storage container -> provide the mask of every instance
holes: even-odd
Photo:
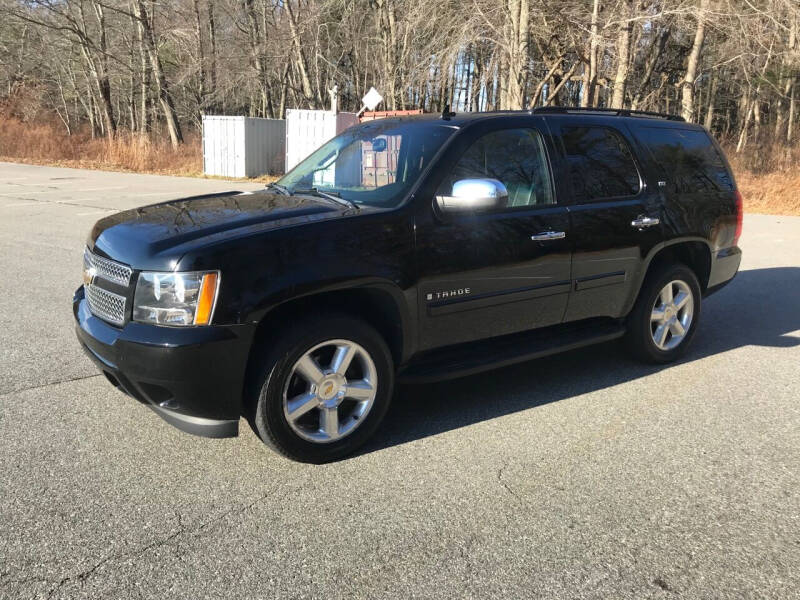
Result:
[[[280,174],[284,172],[286,132],[286,121],[281,119],[270,119],[239,116],[226,116],[204,115],[202,119],[203,136],[203,169],[205,174],[234,177],[255,177],[267,174]]]

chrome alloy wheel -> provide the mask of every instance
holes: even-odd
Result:
[[[688,284],[680,280],[674,280],[667,284],[661,291],[655,301],[651,314],[651,332],[652,338],[658,348],[664,351],[672,350],[682,342],[690,329],[694,312],[694,301],[692,291]]]
[[[295,433],[306,440],[318,443],[334,442],[350,434],[364,421],[374,402],[377,390],[377,372],[374,362],[366,350],[356,342],[340,339],[326,341],[311,348],[294,364],[283,391],[283,409],[286,420]]]

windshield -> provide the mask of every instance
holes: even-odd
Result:
[[[405,122],[375,121],[352,127],[323,145],[277,182],[293,194],[314,189],[335,195],[357,204],[391,208],[400,204],[423,170],[446,140],[451,136],[455,129],[439,122],[413,121]]]

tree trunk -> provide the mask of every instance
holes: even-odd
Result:
[[[201,115],[205,113],[206,99],[206,64],[204,52],[203,32],[204,30],[203,26],[199,0],[193,0],[193,5],[195,20],[195,33],[197,44],[198,82],[198,91],[197,89],[199,109]]]
[[[744,120],[742,128],[740,132],[736,148],[736,153],[741,152],[745,148],[747,140],[747,133],[750,121],[752,116],[753,110],[753,103],[747,103],[749,104]]]
[[[103,119],[107,137],[112,138],[116,133],[116,121],[114,116],[113,103],[109,76],[108,61],[108,53],[105,20],[105,13],[103,7],[96,2],[92,2],[97,23],[99,35],[98,45],[99,47],[96,75],[98,88],[101,101]],[[88,46],[86,52],[90,52]]]
[[[497,64],[497,87],[495,95],[495,110],[503,110],[507,108],[506,96],[507,98],[507,62],[505,53],[500,53]]]
[[[531,97],[529,105],[531,109],[535,108],[541,98],[545,85],[547,85],[551,78],[553,78],[557,70],[559,70],[564,59],[563,55],[555,60],[549,70],[537,85]],[[547,102],[549,104],[552,94],[548,93]],[[561,82],[556,82],[557,86]]]
[[[710,131],[713,123],[718,78],[716,70],[711,72],[711,78],[708,103],[704,123],[705,128]]]
[[[397,74],[398,70],[397,49],[397,31],[395,6],[393,0],[378,0],[374,3],[377,9],[378,25],[383,46],[382,77],[385,88],[386,100],[385,104],[388,110],[396,110],[398,102],[398,87]]]
[[[697,26],[693,43],[687,63],[686,72],[681,84],[682,96],[681,113],[683,118],[688,122],[693,120],[694,116],[694,88],[702,49],[705,37],[705,30],[706,12],[709,4],[709,0],[701,0],[697,17]]]
[[[612,108],[621,109],[624,107],[625,92],[629,68],[629,63],[630,43],[632,28],[632,21],[628,19],[632,16],[632,4],[627,0],[623,5],[625,22],[620,25],[617,42],[617,53],[618,57],[617,68],[614,81],[613,93],[611,105]]]
[[[286,104],[287,94],[287,82],[288,78],[289,64],[287,63],[283,71],[283,75],[281,79],[281,88],[278,114],[275,116],[279,119],[285,119]]]
[[[555,105],[557,102],[558,95],[563,86],[570,80],[579,63],[575,62],[567,73],[562,76],[560,81],[555,85],[552,91],[548,91],[547,99],[543,105],[546,106]]]
[[[754,133],[756,140],[760,139],[760,133],[762,121],[761,114],[761,104],[760,99],[758,95],[758,89],[753,105],[753,111]]]
[[[95,99],[98,103],[97,107],[101,121],[104,135],[109,138],[113,138],[116,132],[116,124],[107,67],[105,20],[103,8],[97,4],[93,3],[99,34],[99,39],[93,43],[90,39],[83,4],[81,3],[78,10],[80,18],[80,24],[76,23],[76,32],[79,36],[79,46],[97,95]],[[97,47],[99,56],[95,56],[95,47]]]
[[[151,128],[150,92],[151,80],[151,70],[144,37],[144,28],[140,20],[137,19],[137,38],[139,49],[141,73],[140,84],[141,89],[140,98],[140,111],[139,130],[142,135],[147,135]]]
[[[787,132],[786,139],[787,143],[791,143],[793,136],[793,130],[796,111],[796,90],[798,77],[797,74],[797,66],[790,71],[788,86],[789,100],[789,108],[787,118]],[[798,45],[798,16],[795,15],[791,24],[788,44],[790,51],[796,52]]]
[[[255,8],[253,0],[245,0],[243,4],[246,14],[249,27],[248,34],[251,58],[251,63],[256,72],[258,85],[260,110],[262,116],[267,116],[268,95],[268,84],[267,67],[264,54],[264,35]],[[256,112],[253,106],[251,106],[251,116],[255,116]]]
[[[507,60],[508,68],[507,89],[505,103],[507,109],[518,110],[523,108],[526,77],[526,65],[529,54],[529,0],[507,0],[507,8],[509,15],[507,23],[507,42],[509,50]]]
[[[138,126],[136,94],[137,83],[136,78],[137,67],[136,60],[137,58],[136,47],[133,39],[131,39],[128,55],[128,69],[129,73],[128,77],[129,89],[127,96],[127,106],[129,117],[129,128],[131,132],[136,131]],[[138,25],[135,18],[131,15],[129,22],[131,34],[137,29]]]
[[[753,102],[751,101],[752,95],[752,88],[749,87],[743,99],[743,104],[745,109],[744,116],[736,148],[736,153],[738,153],[745,148],[747,140],[747,134],[753,111]]]
[[[476,51],[474,58],[475,62],[474,71],[472,82],[472,86],[470,94],[470,105],[468,110],[472,112],[478,112],[480,109],[480,91],[484,73],[482,56],[480,51]]]
[[[103,77],[98,71],[96,62],[92,56],[88,46],[81,44],[81,52],[87,65],[90,77],[94,85],[99,101],[97,108],[102,123],[104,135],[112,139],[116,130],[116,126],[110,89],[110,85],[108,79]]]
[[[214,13],[214,5],[213,0],[207,0],[208,28],[209,43],[210,47],[209,64],[208,73],[210,84],[209,94],[211,97],[209,108],[212,112],[216,112],[216,106],[217,100],[216,96],[217,90],[217,60],[216,37],[216,23]]]
[[[292,6],[292,2],[288,0],[285,4],[288,13],[289,19],[290,32],[292,40],[292,45],[295,55],[295,62],[300,78],[302,88],[302,92],[309,107],[313,109],[317,107],[318,103],[313,91],[310,78],[308,72],[308,62],[304,51],[304,47],[300,37],[296,19]]]
[[[797,82],[795,77],[793,79],[790,91],[788,119],[786,140],[788,144],[791,144],[793,137],[793,127],[796,111],[796,92]]]
[[[87,103],[86,110],[90,123],[91,138],[94,139],[97,137],[97,125],[95,115],[94,102],[94,98],[93,94],[87,83]]]
[[[597,80],[597,69],[599,45],[599,20],[600,0],[593,0],[593,8],[591,20],[590,37],[589,60],[588,71],[584,71],[584,85],[583,94],[581,98],[581,107],[589,107],[593,105]]]
[[[168,83],[164,74],[149,16],[145,4],[145,0],[137,0],[136,6],[137,10],[137,16],[143,28],[143,36],[158,91],[159,98],[173,148],[177,148],[184,141],[180,124],[176,112]]]
[[[670,28],[664,28],[659,33],[655,41],[651,46],[651,50],[645,63],[645,68],[641,83],[631,102],[631,108],[635,110],[639,108],[640,103],[654,72],[657,63],[663,52],[671,32]]]

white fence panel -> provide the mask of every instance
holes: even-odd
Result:
[[[289,109],[286,113],[286,159],[285,164],[287,172],[326,142],[354,124],[359,123],[356,113],[335,113],[330,111],[297,109]]]

